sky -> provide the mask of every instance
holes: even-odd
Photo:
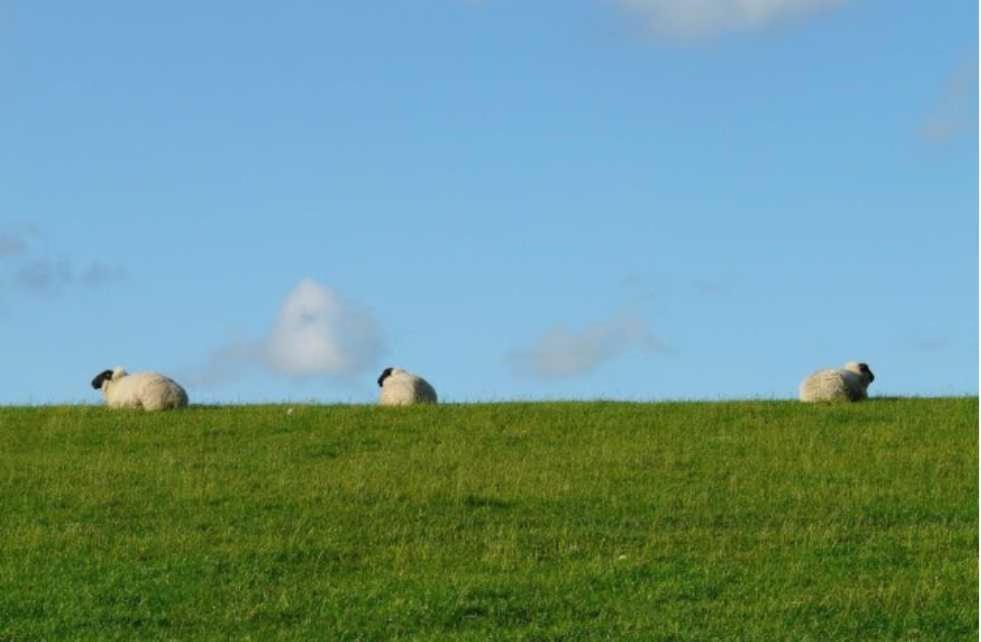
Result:
[[[199,403],[369,403],[377,398],[376,377],[385,366],[402,367],[428,378],[445,401],[792,398],[808,372],[856,360],[868,362],[876,376],[870,395],[958,395],[978,392],[978,8],[975,2],[891,0],[442,0],[134,3],[7,0],[0,13],[0,404],[99,403],[88,381],[107,367],[160,371],[178,380]]]

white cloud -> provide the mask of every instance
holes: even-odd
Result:
[[[326,375],[347,376],[356,375],[372,365],[379,355],[381,347],[380,333],[370,313],[356,305],[343,299],[336,291],[308,278],[301,281],[284,300],[265,345],[265,357],[269,366],[275,371],[292,376],[301,377]]]
[[[236,341],[214,350],[203,367],[185,375],[191,385],[214,385],[233,380],[245,370],[257,367],[294,378],[328,377],[353,378],[376,366],[383,347],[380,329],[369,311],[341,296],[337,291],[310,278],[304,278],[286,296],[267,335],[258,341]]]
[[[734,31],[745,31],[761,29],[780,22],[842,5],[847,0],[615,0],[621,8],[640,17],[648,30],[657,35],[684,38],[704,38]]]
[[[653,351],[662,351],[666,348],[649,330],[646,323],[638,317],[630,314],[620,314],[608,320],[588,325],[578,332],[569,331],[564,325],[556,325],[539,338],[531,347],[515,350],[507,356],[515,374],[532,376],[547,379],[568,378],[587,374],[606,362],[632,350]]]

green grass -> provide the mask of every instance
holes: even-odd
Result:
[[[978,635],[978,399],[878,399],[861,404],[807,406],[791,402],[677,403],[550,403],[467,405],[399,409],[347,406],[201,407],[172,413],[145,414],[92,407],[0,408],[0,640],[250,639],[375,640],[976,640]]]

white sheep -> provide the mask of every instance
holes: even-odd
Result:
[[[842,369],[825,369],[817,371],[806,377],[800,385],[799,392],[799,397],[802,402],[841,401],[859,401],[867,398],[867,388],[876,378],[866,363],[852,361],[845,364]]]
[[[410,405],[420,403],[437,404],[437,395],[435,389],[424,379],[402,369],[389,367],[382,372],[377,381],[380,388],[379,405]]]
[[[170,378],[151,372],[129,374],[122,368],[118,367],[112,370],[106,370],[98,374],[91,382],[93,388],[101,391],[107,406],[111,408],[141,408],[148,411],[163,410],[184,407],[188,405],[188,396],[184,389]]]

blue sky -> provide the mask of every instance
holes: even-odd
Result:
[[[978,19],[976,3],[860,0],[568,0],[561,2],[478,1],[69,3],[38,0],[0,6],[1,115],[0,176],[0,404],[98,402],[87,381],[114,365],[170,373],[200,402],[371,402],[379,370],[394,364],[425,375],[447,401],[578,398],[687,399],[794,397],[800,379],[814,369],[864,359],[876,373],[873,396],[978,393]]]

